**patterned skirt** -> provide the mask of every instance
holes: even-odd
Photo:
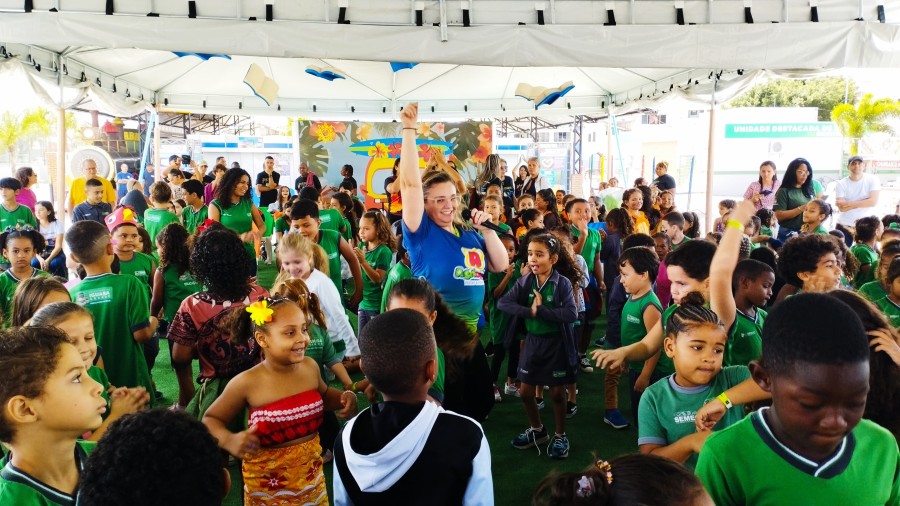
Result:
[[[243,460],[242,471],[244,486],[244,505],[249,506],[284,506],[329,505],[321,455],[322,451],[318,435],[306,442],[281,448],[264,448],[251,457]]]

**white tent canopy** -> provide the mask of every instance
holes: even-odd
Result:
[[[37,75],[53,83],[82,88],[109,113],[120,114],[158,104],[164,110],[230,114],[280,114],[309,117],[392,119],[405,102],[420,101],[423,117],[514,117],[550,114],[601,114],[605,109],[639,101],[708,91],[710,79],[716,75],[744,87],[756,74],[732,72],[738,69],[821,69],[845,67],[900,67],[900,31],[891,21],[900,0],[884,3],[885,23],[877,23],[878,7],[874,1],[849,2],[838,0],[817,2],[818,23],[810,22],[811,10],[807,1],[605,1],[552,0],[543,2],[511,0],[434,1],[384,0],[301,0],[274,4],[274,21],[265,21],[265,0],[229,0],[197,2],[197,18],[188,18],[187,0],[117,1],[114,15],[105,15],[103,2],[83,0],[34,0],[34,12],[23,13],[23,1],[0,0],[0,43]],[[513,95],[519,82],[553,88],[571,80],[576,87],[556,104],[535,110],[531,102]],[[280,85],[277,101],[268,107],[241,80],[252,62],[257,64]],[[309,66],[330,66],[348,76],[332,82],[304,73]],[[232,59],[179,57],[172,51],[228,54]],[[392,72],[389,61],[420,63],[415,68]],[[679,7],[687,23],[701,24],[682,26],[675,24]],[[337,24],[342,4],[350,24]],[[745,23],[745,6],[749,5],[755,24]],[[471,26],[463,26],[463,9],[468,8]],[[542,8],[545,25],[537,25],[537,8]],[[421,7],[423,26],[416,26],[416,9]],[[605,26],[613,11],[617,26]]]

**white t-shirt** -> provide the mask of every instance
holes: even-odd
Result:
[[[48,227],[39,226],[40,233],[44,236],[45,240],[49,246],[55,245],[55,240],[59,235],[64,233],[64,226],[60,220],[56,220],[49,223]]]
[[[854,202],[867,199],[872,191],[881,190],[881,184],[879,178],[872,174],[863,174],[862,178],[857,181],[852,181],[849,176],[842,179],[836,184],[836,198]],[[858,208],[848,211],[840,213],[837,222],[845,226],[854,226],[857,219],[867,216],[874,215],[876,207],[872,207]]]
[[[311,292],[316,294],[318,298],[326,319],[327,330],[332,342],[344,341],[346,347],[345,355],[350,357],[359,356],[360,352],[357,338],[354,333],[342,304],[340,296],[335,285],[329,277],[317,269],[313,269],[309,277],[304,281]]]

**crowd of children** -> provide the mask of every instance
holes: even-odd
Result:
[[[0,369],[0,437],[5,455],[0,472],[0,503],[17,505],[220,504],[232,485],[241,487],[244,504],[328,504],[325,469],[329,466],[335,504],[507,504],[494,495],[490,453],[529,449],[565,460],[575,445],[589,447],[592,434],[567,432],[567,421],[577,414],[579,382],[603,383],[603,422],[615,429],[637,426],[636,454],[596,461],[582,472],[549,474],[535,489],[535,505],[900,504],[900,228],[900,217],[859,217],[852,230],[830,231],[831,205],[810,198],[790,234],[779,234],[774,213],[750,200],[720,202],[720,215],[704,239],[697,214],[675,209],[674,189],[626,188],[619,208],[530,184],[530,193],[492,175],[501,171],[499,157],[491,154],[489,175],[478,190],[461,195],[457,178],[439,169],[424,173],[424,196],[451,210],[445,224],[407,219],[408,208],[395,214],[363,207],[349,165],[337,191],[323,195],[308,176],[293,193],[267,170],[259,187],[270,194],[262,209],[253,203],[250,174],[218,163],[209,184],[173,168],[149,187],[147,210],[106,204],[101,180],[88,178],[67,230],[49,202],[35,202],[35,213],[16,201],[23,184],[16,178],[0,178],[0,241],[5,269],[0,276]],[[518,396],[528,426],[505,447],[489,447],[484,428],[495,403]],[[468,269],[440,272],[450,264],[436,261],[423,270],[421,259],[442,254],[443,242],[463,241]],[[164,410],[152,372],[173,368],[179,389],[174,405]],[[441,289],[441,279],[451,277],[485,285],[483,301]],[[255,277],[260,262],[275,263],[279,273],[270,287]],[[486,244],[485,222],[495,223],[502,250]],[[592,345],[593,327],[603,313],[607,331]],[[240,483],[231,484],[229,460],[241,461]],[[619,383],[627,380],[630,398],[620,412]],[[415,107],[403,111],[404,130],[415,124]],[[467,224],[460,210],[470,204],[478,209]],[[156,363],[162,340],[171,360]],[[548,395],[553,424],[541,416]],[[358,394],[372,405],[357,413]],[[452,192],[434,198],[434,187]]]

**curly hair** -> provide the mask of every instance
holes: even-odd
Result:
[[[544,232],[523,238],[521,249],[526,252],[527,258],[527,250],[532,242],[538,242],[544,245],[548,251],[550,255],[557,255],[557,261],[552,267],[570,281],[573,287],[580,286],[580,281],[583,274],[572,254],[568,249],[564,247],[558,238],[548,232]]]
[[[37,230],[29,227],[29,228],[11,230],[0,233],[0,244],[4,250],[7,249],[7,245],[9,240],[22,238],[30,240],[35,253],[40,253],[45,249],[46,243],[44,236]]]
[[[161,409],[155,409],[125,416],[111,424],[88,460],[80,478],[79,489],[79,503],[88,506],[111,506],[115,505],[144,506],[187,504],[194,506],[217,506],[222,502],[226,484],[222,458],[217,442],[201,422],[183,413]]]
[[[376,233],[376,241],[381,244],[386,245],[392,252],[396,250],[395,239],[390,227],[390,224],[382,211],[374,210],[369,210],[360,218],[371,220],[374,226]]]
[[[0,331],[0,369],[4,372],[0,377],[0,405],[5,407],[11,398],[18,396],[34,399],[43,395],[47,380],[55,370],[59,361],[62,346],[68,344],[67,335],[54,327],[16,327]],[[11,443],[15,435],[15,428],[5,416],[6,408],[0,411],[0,441]]]
[[[159,268],[162,270],[171,265],[178,269],[178,273],[182,274],[189,268],[190,262],[190,251],[188,246],[188,242],[190,235],[186,229],[179,223],[170,223],[159,232],[156,239],[158,245],[159,261]]]
[[[634,223],[633,219],[625,209],[621,208],[613,208],[608,211],[606,215],[606,222],[613,225],[622,237],[626,237],[634,233]]]
[[[779,269],[787,282],[796,286],[802,286],[802,282],[797,274],[803,272],[815,272],[821,258],[831,252],[836,256],[843,254],[835,237],[818,234],[808,234],[794,237],[785,242],[780,252],[779,259]]]
[[[228,209],[233,205],[232,200],[234,189],[240,181],[242,177],[246,176],[249,184],[253,181],[248,172],[239,168],[228,169],[216,189],[215,198],[223,209]],[[242,200],[247,200],[251,199],[251,193],[248,186],[248,191],[243,195]]]
[[[190,271],[198,283],[205,287],[208,292],[230,300],[237,300],[246,297],[251,290],[249,280],[253,271],[253,261],[246,253],[243,243],[235,233],[222,227],[204,231],[196,237],[190,256]]]

